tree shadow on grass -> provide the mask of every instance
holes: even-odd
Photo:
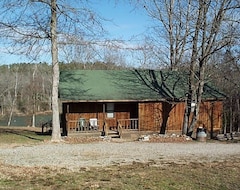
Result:
[[[46,135],[51,135],[49,134],[43,134],[39,132],[29,130],[13,129],[0,129],[0,131],[1,135],[5,135],[4,134],[8,135],[13,134],[11,135],[16,135],[22,137],[24,137],[31,140],[37,141],[41,142],[39,141],[44,141],[44,139],[42,138],[38,138],[38,136],[43,135],[48,136]]]

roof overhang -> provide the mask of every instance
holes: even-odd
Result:
[[[136,99],[126,100],[113,100],[115,99],[108,100],[110,99],[106,100],[64,100],[60,99],[58,100],[62,103],[82,103],[86,102],[93,103],[101,103],[120,102],[118,103],[127,102],[165,102],[172,103],[183,102],[186,100],[183,98],[179,99],[144,99],[140,100]],[[205,98],[207,99],[203,99],[202,101],[223,101],[227,98]]]

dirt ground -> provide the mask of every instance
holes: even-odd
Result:
[[[26,138],[32,142],[24,145],[21,140],[20,143],[0,144],[0,189],[89,189],[161,189],[213,189],[229,189],[234,190],[240,189],[240,182],[239,178],[240,168],[240,145],[239,141],[214,141],[200,142],[188,139],[184,136],[160,136],[152,135],[145,138],[143,136],[137,139],[121,139],[93,137],[65,137],[63,143],[51,143],[49,139],[45,137],[36,143],[36,139],[40,138],[38,135],[29,133],[20,133],[16,131],[13,133],[7,133],[7,138],[10,134],[16,141],[16,138]],[[22,128],[23,132],[31,128]]]

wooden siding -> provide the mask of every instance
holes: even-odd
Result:
[[[175,104],[171,105],[167,103],[139,103],[139,118],[140,130],[145,131],[155,131],[160,132],[161,128],[166,121],[166,128],[165,132],[168,133],[174,132],[181,133],[183,124],[185,104],[184,102],[180,102]],[[223,104],[220,100],[219,102],[208,101],[203,103],[200,108],[199,119],[196,128],[201,125],[207,128],[208,132],[216,132],[221,130],[222,124],[222,116]]]
[[[159,131],[160,129],[160,124],[162,121],[161,114],[160,110],[162,109],[162,105],[161,103],[157,103],[151,102],[153,103],[139,103],[139,127],[141,131]]]
[[[221,102],[214,102],[208,101],[210,102],[205,102],[201,105],[199,117],[199,121],[198,124],[203,126],[206,127],[209,132],[218,132],[221,130],[222,126],[222,117],[223,103]]]
[[[83,103],[63,103],[63,116],[62,120],[67,128],[73,128],[73,129],[77,127],[77,121],[81,118],[87,119],[87,121],[91,118],[97,118],[98,120],[99,130],[103,130],[103,125],[105,120],[110,128],[117,128],[117,123],[119,119],[123,119],[128,120],[133,119],[138,119],[139,130],[144,131],[151,131],[160,132],[161,128],[167,133],[181,133],[182,129],[185,105],[185,102],[179,102],[171,105],[166,102],[162,102],[120,103],[114,103],[114,118],[106,118],[106,113],[104,113],[104,103],[90,103],[87,102]],[[208,132],[213,132],[220,131],[222,126],[222,115],[223,105],[222,101],[209,101],[202,103],[200,109],[199,120],[196,129],[200,124],[207,128]],[[129,123],[124,123],[123,128],[128,128]]]

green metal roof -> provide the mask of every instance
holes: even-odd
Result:
[[[187,82],[188,76],[178,72],[147,70],[72,70],[70,71],[63,71],[60,73],[59,94],[59,98],[63,101],[125,101],[123,100],[132,101],[140,101],[163,100],[184,99],[188,86]],[[221,98],[224,96],[214,89],[207,85],[205,85],[205,98]]]

